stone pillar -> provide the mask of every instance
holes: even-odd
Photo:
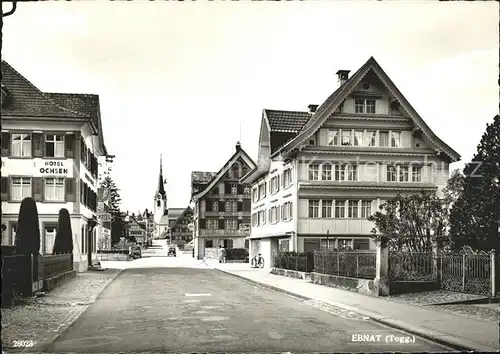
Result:
[[[441,284],[441,279],[442,277],[440,264],[441,260],[440,258],[441,254],[442,246],[442,240],[438,237],[432,237],[432,271],[435,276],[436,281],[438,289],[440,288]]]
[[[376,276],[374,280],[375,290],[375,296],[386,296],[390,295],[390,291],[389,270],[389,260],[388,241],[388,237],[383,237],[377,242],[376,259]]]

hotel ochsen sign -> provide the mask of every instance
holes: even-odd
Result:
[[[39,167],[39,173],[43,175],[67,175],[68,173],[68,169],[65,165],[63,161],[52,161],[48,160],[50,161],[44,161],[41,167]]]

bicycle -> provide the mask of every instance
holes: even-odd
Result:
[[[252,268],[263,268],[264,266],[264,259],[260,253],[258,255],[253,257],[251,263]]]

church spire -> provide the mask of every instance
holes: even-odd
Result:
[[[166,194],[164,187],[164,181],[162,169],[162,155],[160,155],[160,166],[159,181],[157,193],[159,193],[165,200]]]

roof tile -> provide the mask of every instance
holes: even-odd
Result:
[[[268,119],[271,130],[271,132],[277,132],[298,133],[302,128],[309,120],[312,115],[308,112],[294,111],[290,111],[274,110],[266,109],[265,111]]]
[[[30,82],[5,61],[2,61],[1,72],[2,70],[2,84],[7,90],[10,100],[9,104],[2,108],[3,114],[14,116],[39,117],[55,117],[78,118],[88,118],[89,114],[73,110],[59,105]]]

